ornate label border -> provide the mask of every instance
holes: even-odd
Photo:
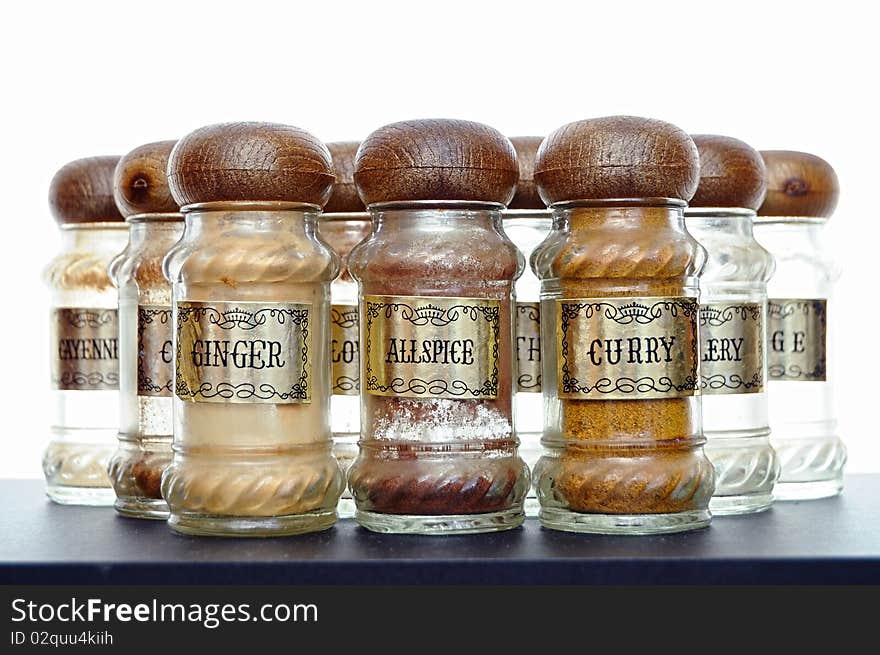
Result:
[[[365,295],[363,303],[363,312],[365,349],[362,354],[364,390],[372,395],[426,398],[495,399],[498,395],[499,376],[500,321],[501,300],[477,298]],[[372,330],[374,321],[381,318],[388,320],[401,320],[415,327],[427,326],[444,327],[462,319],[474,321],[485,320],[489,325],[491,342],[490,349],[492,368],[480,386],[471,386],[466,381],[439,377],[431,379],[393,377],[386,385],[381,383],[372,366]],[[446,308],[437,305],[450,303]]]
[[[672,398],[700,395],[699,359],[698,300],[692,297],[626,297],[613,299],[607,298],[564,298],[556,300],[558,325],[557,342],[558,392],[561,398],[588,400]],[[668,316],[687,319],[690,344],[690,365],[682,379],[674,380],[666,375],[658,377],[646,375],[635,378],[626,376],[612,378],[605,376],[597,378],[594,382],[583,382],[572,374],[573,365],[570,359],[571,344],[569,340],[572,323],[576,320],[599,318],[623,326],[645,326]]]
[[[150,376],[155,372],[149,362],[150,354],[146,353],[143,346],[143,339],[148,325],[155,325],[166,326],[168,341],[172,336],[173,311],[171,307],[154,305],[137,305],[137,328],[138,334],[137,345],[138,349],[137,358],[137,390],[139,396],[154,397],[171,397],[174,392],[175,381],[173,372],[174,368],[174,362],[167,364],[168,372],[168,378],[163,380],[155,380]]]
[[[517,302],[515,306],[515,320],[516,324],[514,349],[517,355],[516,360],[517,370],[515,391],[525,393],[540,393],[542,389],[541,371],[542,363],[538,362],[537,367],[538,371],[536,376],[528,372],[524,373],[520,370],[519,347],[519,339],[521,335],[518,323],[522,320],[537,324],[537,333],[540,341],[540,303]]]
[[[332,382],[332,394],[337,395],[347,395],[358,396],[360,389],[360,364],[359,355],[357,361],[350,363],[338,363],[331,362]],[[354,329],[355,341],[359,341],[359,335],[358,331],[359,323],[358,307],[354,305],[332,304],[330,312],[331,338],[332,340],[334,327],[343,335],[346,331]],[[355,372],[354,376],[345,374]]]
[[[77,363],[70,363],[71,360],[61,360],[59,353],[60,339],[115,339],[117,350],[119,333],[118,310],[110,308],[89,308],[55,307],[51,313],[50,336],[52,346],[51,355],[51,387],[57,390],[72,391],[119,390],[119,359],[76,360]],[[112,334],[101,334],[101,330],[112,330]]]
[[[778,353],[770,350],[769,355],[768,377],[774,381],[827,381],[827,299],[770,298],[769,302],[768,317],[768,335],[774,331],[774,321],[783,322],[800,312],[808,321],[812,317],[819,329],[819,334],[814,336],[817,353],[813,354],[816,363],[811,369],[802,367],[799,363],[789,361],[792,357],[790,353]]]
[[[175,339],[176,359],[176,395],[184,401],[199,402],[307,403],[311,402],[309,347],[311,336],[309,329],[311,305],[292,303],[268,303],[248,302],[204,303],[183,301],[176,305],[176,335]],[[201,382],[199,388],[191,389],[181,371],[181,333],[185,325],[191,322],[198,323],[203,321],[222,330],[232,329],[253,330],[271,326],[271,322],[289,329],[288,325],[301,329],[300,364],[298,372],[288,387],[280,389],[268,382],[244,382],[236,384],[228,382]],[[232,309],[218,309],[217,305],[228,305]],[[256,306],[256,309],[248,310],[247,306]]]
[[[701,363],[701,390],[703,394],[758,393],[764,390],[764,376],[765,332],[763,322],[763,304],[751,302],[729,304],[712,302],[700,304],[699,323],[701,330],[701,356],[706,327],[721,327],[738,318],[744,322],[751,321],[757,322],[758,336],[757,370],[750,371],[744,370],[745,376],[735,373],[725,373],[708,374],[705,368],[712,368],[704,362]]]

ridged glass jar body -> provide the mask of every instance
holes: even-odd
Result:
[[[779,500],[797,500],[819,498],[836,495],[843,490],[843,473],[847,455],[845,446],[838,434],[834,401],[835,345],[835,323],[833,289],[839,275],[839,270],[824,245],[825,219],[790,217],[758,217],[755,224],[755,237],[776,259],[776,271],[767,288],[770,301],[769,342],[769,395],[771,439],[779,458],[781,471],[774,495]],[[817,370],[811,365],[808,377],[793,377],[791,368],[784,366],[786,354],[799,347],[786,332],[784,321],[791,319],[791,311],[797,312],[809,311],[816,325],[821,321],[825,330],[825,362]],[[819,369],[819,376],[810,375]],[[820,309],[822,316],[815,316]]]
[[[111,265],[111,272],[119,293],[120,353],[120,421],[118,449],[110,461],[109,472],[116,495],[115,508],[124,515],[139,518],[165,519],[169,513],[160,488],[162,472],[171,460],[173,375],[172,320],[172,289],[162,273],[162,261],[167,253],[178,241],[183,231],[183,217],[179,214],[148,214],[128,218],[130,229],[128,246]]]
[[[767,385],[767,283],[774,270],[773,257],[754,240],[752,224],[755,213],[749,210],[711,209],[694,208],[685,211],[687,229],[707,251],[707,262],[700,276],[701,307],[703,428],[707,441],[705,449],[716,470],[715,492],[710,505],[713,514],[738,514],[767,510],[772,503],[774,485],[780,471],[775,452],[770,444]]]
[[[360,435],[359,360],[358,301],[357,283],[348,271],[348,257],[351,250],[371,232],[371,220],[368,213],[352,213],[348,214],[324,214],[319,221],[319,235],[330,245],[340,258],[341,264],[340,273],[331,285],[331,362],[332,370],[331,427],[333,435],[333,453],[346,473],[358,454],[358,440]],[[343,492],[339,508],[340,516],[344,518],[353,516],[354,508],[350,493],[347,488]]]
[[[521,256],[502,230],[500,206],[421,203],[413,206],[372,206],[373,224],[372,235],[351,252],[348,266],[358,283],[361,314],[362,409],[360,453],[349,473],[349,484],[357,506],[356,518],[362,525],[376,531],[439,534],[493,531],[515,527],[523,521],[523,502],[529,483],[529,472],[517,452],[513,408],[513,323],[514,284],[523,266]],[[384,354],[384,334],[396,335],[401,325],[409,326],[412,343],[423,344],[429,331],[437,339],[432,343],[453,343],[450,335],[461,326],[460,341],[471,340],[475,350],[488,353],[495,370],[438,365],[424,379],[398,378],[390,382],[391,392],[382,389],[382,378],[368,371],[374,338],[377,370],[393,358]],[[455,376],[486,373],[496,384],[484,393]]]
[[[697,277],[706,257],[703,250],[685,230],[682,209],[677,205],[659,206],[604,203],[590,206],[565,206],[555,209],[552,233],[532,255],[532,266],[541,283],[542,356],[545,421],[543,441],[545,450],[535,472],[541,522],[547,527],[568,531],[639,534],[684,531],[706,526],[710,519],[708,504],[714,488],[714,471],[703,451],[700,397],[694,392],[697,361],[695,313],[699,290]],[[693,371],[683,385],[691,387],[681,395],[672,392],[670,397],[642,397],[642,379],[616,378],[611,400],[599,374],[572,381],[574,386],[595,382],[594,388],[563,397],[565,365],[588,368],[585,349],[572,350],[573,361],[566,363],[558,355],[568,342],[560,322],[566,306],[580,307],[578,316],[590,316],[592,320],[612,319],[610,337],[619,336],[625,346],[628,341],[619,330],[650,322],[653,310],[681,319],[691,332],[688,353]],[[662,367],[652,385],[668,375]]]
[[[67,504],[112,505],[115,498],[107,472],[108,461],[115,448],[119,414],[118,361],[108,350],[118,348],[117,293],[107,272],[111,260],[124,248],[127,238],[127,224],[120,222],[108,223],[69,224],[61,226],[62,250],[47,267],[44,278],[49,289],[53,340],[50,357],[60,370],[52,372],[52,390],[54,415],[49,444],[44,452],[43,464],[48,496],[56,502]],[[107,348],[89,346],[90,337],[98,337]],[[89,358],[75,361],[79,353]],[[86,345],[91,354],[83,353]],[[109,359],[90,359],[104,356]]]
[[[517,435],[520,443],[519,453],[532,471],[536,466],[542,451],[540,442],[543,431],[543,397],[541,391],[540,366],[540,282],[528,265],[516,283],[515,332],[514,344],[517,367],[514,386]],[[504,231],[517,247],[527,263],[534,251],[550,232],[553,221],[549,211],[527,210],[510,210],[504,213],[503,225]],[[526,515],[536,515],[538,510],[534,489],[530,488],[526,503]]]
[[[195,534],[261,536],[291,534],[326,529],[336,521],[336,507],[343,485],[343,474],[332,455],[330,427],[329,286],[338,273],[338,257],[316,236],[317,209],[282,203],[207,203],[183,208],[187,223],[181,240],[165,259],[164,270],[173,287],[176,393],[174,400],[174,457],[162,478],[162,493],[169,506],[171,528]],[[285,350],[273,370],[271,356],[249,364],[248,375],[255,371],[252,382],[239,384],[215,383],[203,393],[187,380],[191,354],[181,345],[187,321],[200,320],[200,330],[238,329],[248,344],[258,343],[265,353],[272,336],[297,342],[297,349]],[[278,376],[270,390],[264,377],[271,368]],[[296,384],[307,368],[306,384]]]

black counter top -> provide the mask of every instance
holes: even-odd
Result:
[[[323,533],[272,539],[228,539],[187,537],[174,534],[161,522],[121,518],[110,508],[67,507],[56,505],[44,498],[42,481],[1,480],[0,490],[0,582],[10,584],[418,584],[699,584],[703,583],[766,584],[880,583],[880,475],[860,475],[847,478],[843,496],[811,502],[779,503],[763,514],[740,517],[716,517],[710,528],[693,533],[652,537],[610,537],[562,533],[543,529],[535,519],[528,519],[524,528],[501,533],[446,537],[374,535],[347,519]]]

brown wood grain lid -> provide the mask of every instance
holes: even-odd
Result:
[[[355,158],[360,142],[334,142],[326,144],[332,158],[335,180],[330,198],[324,207],[325,213],[353,212],[365,212],[365,206],[358,193],[354,180]]]
[[[519,168],[519,177],[514,197],[508,205],[510,209],[545,209],[545,206],[538,192],[534,179],[535,158],[539,147],[543,141],[543,137],[528,136],[510,137],[516,151]]]
[[[612,116],[570,123],[556,130],[545,139],[536,155],[535,180],[542,198],[546,204],[569,201],[632,198],[672,198],[687,201],[694,195],[699,179],[699,158],[696,146],[688,134],[676,126],[659,120],[629,116]]]
[[[691,135],[699,151],[700,163],[700,177],[698,189],[689,204],[693,207],[739,208],[756,209],[762,204],[766,190],[766,176],[764,163],[759,152],[744,142],[734,138],[718,135]]]
[[[114,201],[113,186],[114,171],[120,157],[116,156],[97,156],[72,161],[61,168],[55,175],[50,183],[49,196],[50,208],[57,222],[64,224],[123,221],[123,217]]]
[[[176,141],[170,140],[145,144],[134,149],[122,157],[115,168],[114,181],[115,201],[121,213],[127,217],[132,215],[150,213],[173,213],[178,211],[178,206],[170,192],[166,175],[168,159]]]
[[[834,213],[839,197],[839,184],[837,176],[830,164],[818,156],[803,152],[778,150],[778,151],[760,151],[765,163],[767,175],[767,193],[765,199],[758,212],[758,216],[829,217]]]
[[[212,125],[200,128],[183,137],[175,146],[170,156],[167,170],[169,187],[174,198],[180,206],[196,203],[220,201],[273,201],[309,203],[323,206],[329,197],[333,180],[331,156],[325,145],[310,133],[299,128],[280,124],[255,122],[239,122]]]
[[[357,154],[354,178],[364,204],[395,201],[445,200],[508,203],[513,196],[518,176],[516,153],[509,139],[493,128],[476,122],[448,119],[425,119],[399,122],[376,129],[361,145]]]

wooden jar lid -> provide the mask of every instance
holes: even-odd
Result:
[[[354,178],[364,204],[399,201],[466,201],[508,203],[513,196],[518,176],[516,153],[509,139],[493,128],[476,122],[446,119],[427,119],[398,122],[377,129],[362,143],[357,153]]]
[[[114,200],[113,183],[114,170],[120,158],[116,156],[99,156],[75,160],[62,167],[55,175],[50,183],[49,200],[52,213],[58,223],[68,224],[123,221],[124,219]]]
[[[331,155],[335,180],[330,198],[324,207],[324,213],[336,213],[363,212],[366,208],[358,193],[354,180],[355,158],[360,142],[335,142],[326,144]]]
[[[543,141],[543,137],[527,136],[509,138],[516,151],[519,169],[519,177],[514,197],[508,205],[509,209],[546,209],[541,198],[534,180],[535,159],[538,149]]]
[[[535,180],[542,198],[546,204],[586,200],[669,198],[687,201],[694,195],[699,179],[699,158],[696,146],[690,136],[678,127],[659,120],[628,116],[613,116],[570,123],[556,130],[545,139],[537,153],[535,168]]]
[[[178,206],[170,192],[166,175],[166,170],[169,157],[176,142],[172,140],[150,143],[137,147],[121,158],[115,169],[114,182],[115,201],[121,213],[126,217],[139,214],[174,213],[178,212]]]
[[[325,145],[314,136],[300,128],[271,123],[239,122],[207,126],[195,130],[178,141],[170,156],[167,171],[168,182],[173,198],[182,207],[189,204],[220,201],[269,201],[306,203],[323,206],[329,197],[333,180],[331,156]]]
[[[767,193],[765,199],[758,212],[758,216],[828,217],[834,212],[839,198],[839,185],[837,176],[830,164],[820,157],[805,152],[787,151],[761,151],[767,174]]]
[[[764,162],[759,152],[738,139],[717,135],[691,135],[699,151],[700,165],[700,176],[698,189],[690,202],[690,207],[743,208],[756,210],[762,203],[766,189],[766,178]]]

